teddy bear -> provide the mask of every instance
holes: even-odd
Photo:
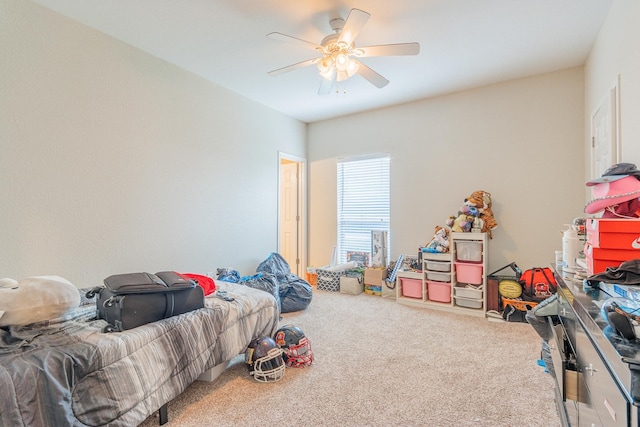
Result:
[[[452,232],[469,232],[472,227],[474,218],[473,215],[462,213],[464,212],[460,211],[457,216],[452,215],[446,220],[446,225],[450,227]]]
[[[468,206],[477,210],[477,216],[480,220],[480,226],[481,232],[486,232],[491,239],[492,237],[492,232],[498,225],[494,217],[491,206],[492,207],[491,194],[483,190],[479,190],[473,192],[470,196],[465,199],[464,205]]]
[[[445,228],[440,226],[436,226],[435,229],[434,235],[430,242],[422,249],[423,252],[436,253],[445,253],[449,252],[449,230]]]

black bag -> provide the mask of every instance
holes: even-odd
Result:
[[[104,287],[97,287],[86,293],[87,298],[92,298],[97,295],[96,304],[99,318],[106,320],[109,325],[104,330],[105,332],[122,331],[134,328],[149,323],[181,314],[204,307],[204,295],[203,288],[194,281],[175,272],[167,271],[154,274],[146,273],[131,273],[108,276],[104,281]]]
[[[502,314],[503,319],[508,322],[521,322],[526,323],[527,321],[525,317],[527,312],[519,310],[515,307],[509,304],[505,304]]]

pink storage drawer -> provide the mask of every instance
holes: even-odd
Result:
[[[418,279],[410,278],[399,278],[402,296],[406,297],[422,299],[422,280]]]
[[[455,267],[457,279],[458,283],[459,282],[470,284],[482,284],[482,276],[483,268],[481,264],[475,264],[467,263],[455,262]]]
[[[440,282],[432,281],[427,281],[428,291],[428,298],[432,301],[450,303],[451,301],[451,283]]]

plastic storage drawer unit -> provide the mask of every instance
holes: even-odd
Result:
[[[456,249],[456,259],[460,261],[478,263],[482,263],[482,242],[476,241],[455,241]]]

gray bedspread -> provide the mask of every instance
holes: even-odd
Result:
[[[203,372],[244,352],[252,338],[274,334],[278,323],[278,309],[276,301],[269,293],[240,285],[217,281],[215,285],[236,299],[230,303],[213,296],[206,297],[205,308],[122,332],[102,333],[105,321],[96,319],[95,301],[84,298],[84,289],[80,307],[57,319],[23,327],[0,327],[0,426],[135,426],[177,396]]]

